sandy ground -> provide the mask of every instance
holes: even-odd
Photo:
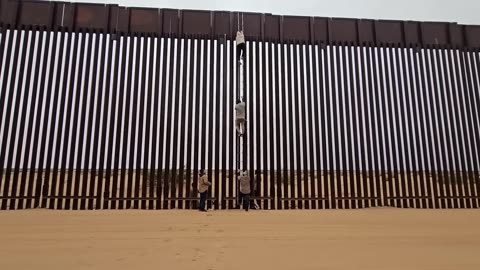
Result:
[[[462,269],[480,269],[480,212],[476,210],[405,210],[384,208],[364,210],[300,211],[216,211],[205,214],[194,211],[54,211],[43,210],[7,211],[0,212],[0,269],[10,270],[21,269],[65,269],[69,270],[78,269],[197,269],[356,269]]]

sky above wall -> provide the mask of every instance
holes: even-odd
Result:
[[[406,20],[429,21],[458,22],[464,24],[476,24],[480,25],[480,0],[240,0],[236,1],[214,0],[102,0],[98,1],[92,0],[74,0],[74,2],[87,2],[114,3],[124,6],[187,9],[242,11],[268,13],[283,15],[295,15],[329,17],[338,17]]]

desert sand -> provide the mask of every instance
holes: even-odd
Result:
[[[212,211],[206,214],[195,211],[59,211],[40,210],[8,211],[0,212],[0,269],[7,270],[25,269],[46,270],[103,269],[128,270],[155,269],[225,269],[229,270],[242,269],[370,269],[433,269],[439,269],[480,270],[480,212],[476,210],[419,210],[382,208],[380,209],[316,211],[311,210],[291,211]]]

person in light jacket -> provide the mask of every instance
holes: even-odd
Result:
[[[251,191],[250,183],[250,179],[248,176],[246,171],[242,171],[240,174],[239,179],[238,177],[239,185],[240,203],[243,202],[243,207],[245,211],[248,211],[250,207],[250,198],[249,198]]]
[[[235,110],[235,124],[237,133],[239,136],[243,136],[244,135],[245,127],[245,120],[246,112],[245,114],[246,106],[245,102],[240,99],[238,99],[236,104],[234,108]]]
[[[200,171],[199,176],[200,176],[198,182],[198,191],[200,194],[199,211],[204,212],[206,212],[206,203],[208,191],[209,186],[211,186],[211,182],[208,181],[207,176],[204,171]]]

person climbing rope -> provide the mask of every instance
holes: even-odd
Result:
[[[245,102],[242,101],[244,100],[238,99],[236,105],[235,104],[235,109],[236,115],[235,113],[236,120],[235,118],[236,129],[239,136],[243,136],[244,135],[245,125],[245,109],[246,107]]]
[[[237,31],[236,39],[237,55],[238,59],[241,60],[245,55],[246,48],[245,39],[244,35],[243,30],[239,30],[241,31]]]

